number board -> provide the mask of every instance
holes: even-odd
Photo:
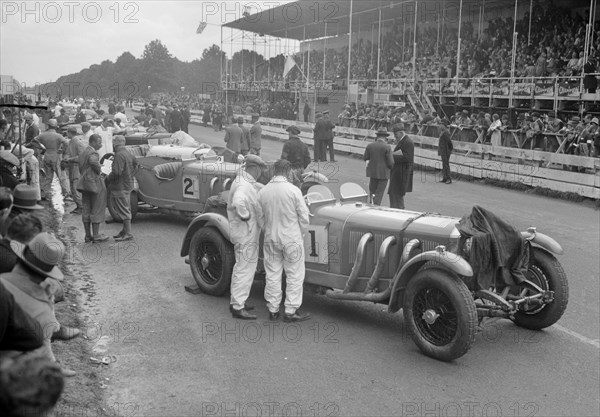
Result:
[[[328,234],[326,226],[320,225],[309,225],[308,230],[304,238],[305,260],[306,262],[310,262],[322,264],[328,264]]]
[[[198,180],[197,176],[183,176],[183,198],[192,199],[197,199],[199,196],[199,187]]]

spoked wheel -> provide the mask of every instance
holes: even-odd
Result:
[[[445,361],[453,360],[465,354],[473,344],[475,335],[475,328],[478,319],[474,301],[466,285],[458,278],[445,271],[437,269],[425,269],[416,274],[409,283],[405,294],[404,311],[405,323],[418,347],[428,356]]]
[[[197,231],[192,238],[190,245],[190,265],[193,276],[197,284],[203,292],[211,295],[222,296],[229,290],[232,272],[235,260],[233,245],[225,239],[219,231],[212,227],[205,227]]]
[[[562,316],[566,308],[568,301],[568,284],[566,275],[562,267],[556,258],[549,253],[539,248],[531,248],[532,252],[529,268],[527,274],[527,279],[543,289],[554,292],[554,300],[547,304],[528,306],[524,306],[515,314],[514,321],[516,325],[526,328],[536,330],[542,329],[550,326],[557,322]],[[531,296],[536,294],[527,288],[520,291],[520,296]]]

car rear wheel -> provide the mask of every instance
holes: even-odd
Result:
[[[557,322],[562,316],[567,307],[569,292],[567,278],[563,268],[555,257],[549,253],[539,248],[530,248],[533,252],[531,257],[529,268],[527,274],[527,278],[544,290],[554,291],[554,300],[550,303],[539,306],[526,307],[515,314],[514,319],[515,324],[522,327],[534,330],[539,330],[550,326]],[[530,296],[536,294],[526,289],[521,292],[521,296]]]
[[[232,244],[226,240],[218,230],[212,227],[203,227],[196,232],[192,238],[190,245],[190,264],[193,277],[197,284],[203,292],[211,295],[220,296],[224,295],[230,288],[231,277],[235,260],[234,249]]]
[[[112,187],[111,187],[110,183],[107,188],[107,207],[111,216],[115,222],[119,223],[123,222],[122,221],[119,216],[118,211],[115,206],[114,198],[111,192]],[[137,215],[138,209],[138,196],[136,191],[132,190],[130,194],[130,208],[132,220],[133,221]]]
[[[414,341],[425,355],[444,361],[450,361],[464,355],[471,347],[474,342],[476,325],[478,319],[474,301],[466,285],[457,277],[445,271],[438,269],[426,269],[418,272],[409,282],[405,293],[404,310],[404,316],[405,324]]]

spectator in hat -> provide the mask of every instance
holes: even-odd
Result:
[[[23,244],[13,240],[11,246],[17,257],[17,263],[11,272],[0,274],[0,282],[13,296],[17,304],[37,322],[39,331],[43,332],[44,342],[41,350],[46,357],[52,361],[56,361],[50,342],[53,333],[60,329],[60,325],[54,314],[54,299],[46,279],[50,278],[61,281],[65,278],[58,266],[65,254],[65,248],[61,241],[48,233],[38,233],[28,244]],[[66,369],[62,369],[63,375],[68,376],[74,376],[76,372]]]
[[[130,196],[134,186],[134,174],[138,164],[135,157],[125,148],[125,137],[121,135],[116,135],[113,139],[113,147],[115,151],[115,155],[112,164],[112,170],[107,179],[111,185],[110,190],[114,208],[123,225],[123,229],[114,237],[116,241],[125,241],[132,240],[133,236],[131,232],[131,220],[132,220]]]
[[[250,133],[249,148],[250,146],[249,154],[255,155],[259,156],[260,154],[262,134],[262,127],[259,121],[259,117],[260,117],[258,113],[252,113],[252,126],[250,129]]]
[[[61,155],[63,151],[63,146],[68,145],[68,140],[66,139],[56,131],[57,127],[57,121],[51,118],[48,122],[48,129],[43,133],[38,136],[39,143],[44,146],[45,150],[42,163],[45,174],[41,182],[42,199],[51,199],[51,188],[55,173],[59,179],[59,181],[64,199],[70,196],[69,184],[66,177],[62,175],[62,170],[60,165]]]
[[[60,110],[60,114],[57,118],[56,116],[56,120],[59,126],[62,126],[68,124],[70,121],[70,119],[68,115],[66,115],[66,112],[64,108],[61,108]]]
[[[106,190],[105,183],[101,177],[101,170],[100,159],[98,151],[102,146],[102,137],[97,134],[93,134],[89,140],[89,145],[80,156],[79,160],[80,180],[77,186],[82,196],[82,220],[84,225],[85,235],[84,241],[96,243],[108,240],[109,238],[99,233],[99,224],[105,221],[106,201]]]
[[[230,311],[233,317],[245,320],[251,320],[256,319],[256,315],[248,313],[254,308],[246,304],[257,267],[260,247],[259,239],[264,222],[262,209],[258,200],[257,181],[260,176],[265,165],[261,158],[256,155],[246,155],[242,168],[234,181],[229,193],[227,209],[230,231],[230,237],[234,247],[236,261],[232,272],[231,285]]]
[[[322,112],[315,115],[316,121],[313,129],[314,153],[314,162],[324,162],[327,160],[326,155],[326,150],[327,142],[332,135],[333,130],[336,126],[328,119],[323,118]]]
[[[440,182],[448,184],[452,183],[450,167],[449,161],[451,154],[453,150],[453,145],[448,127],[450,123],[446,120],[442,120],[441,125],[441,133],[438,144],[438,154],[441,158],[442,164],[442,178]]]
[[[35,123],[32,115],[28,113],[24,116],[25,122],[25,143],[29,143],[33,141],[40,133],[39,125]]]
[[[81,214],[82,209],[81,194],[76,188],[78,182],[80,177],[79,168],[79,158],[85,149],[85,145],[81,141],[78,135],[77,128],[71,125],[67,130],[67,136],[69,140],[63,160],[67,165],[68,173],[70,184],[72,198],[76,205],[75,209],[71,211],[71,214]]]
[[[394,125],[393,130],[396,141],[396,145],[392,154],[394,163],[391,169],[389,190],[390,200],[390,207],[394,208],[405,209],[404,195],[408,192],[412,192],[413,184],[414,154],[414,144],[411,138],[404,131],[404,125]]]
[[[183,123],[183,118],[178,106],[174,105],[170,113],[169,112],[170,132],[173,133],[180,131]]]
[[[14,203],[11,212],[11,217],[15,216],[22,213],[27,213],[36,212],[39,210],[44,210],[44,207],[38,203],[37,196],[37,191],[34,187],[24,184],[18,184],[13,191]]]
[[[320,154],[323,161],[326,161],[327,150],[329,150],[329,157],[330,162],[336,162],[335,158],[334,143],[334,131],[335,125],[330,120],[330,112],[327,110],[323,112],[323,119],[329,124],[326,124],[327,130],[325,135],[326,139],[322,143],[321,152]]]
[[[241,154],[243,149],[244,133],[239,123],[231,123],[226,129],[224,140],[226,144],[226,147],[236,153]],[[243,117],[242,119],[242,125],[243,123]]]
[[[372,199],[373,204],[380,205],[390,176],[390,170],[394,164],[391,147],[387,143],[387,138],[389,134],[385,128],[380,128],[376,133],[376,140],[368,144],[363,155],[363,159],[366,163],[366,175],[369,179],[369,193]]]
[[[36,193],[36,200],[41,201],[40,172],[40,167],[38,159],[35,156],[33,149],[22,146],[15,146],[11,152],[16,156],[22,158],[25,163],[25,168],[21,181],[23,181],[35,189]]]
[[[20,163],[17,157],[13,155],[10,151],[6,150],[0,150],[0,186],[7,187],[12,190],[17,186],[18,180],[14,173],[14,168],[19,166]]]
[[[282,151],[281,158],[290,162],[292,167],[291,172],[293,185],[300,187],[304,170],[311,162],[310,154],[308,146],[300,140],[299,135],[301,132],[297,126],[293,125],[287,128],[289,139],[284,144]]]

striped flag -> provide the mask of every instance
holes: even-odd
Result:
[[[283,77],[285,78],[290,71],[297,65],[295,61],[292,56],[287,56],[286,59],[284,67]]]
[[[201,34],[203,32],[207,25],[207,22],[200,22],[200,23],[196,31],[196,34]]]

